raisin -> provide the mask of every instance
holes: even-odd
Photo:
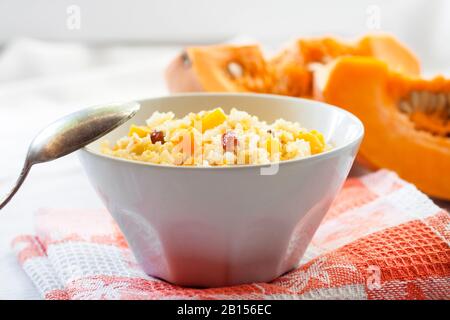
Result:
[[[156,131],[156,130],[152,132],[150,136],[152,143],[154,144],[159,141],[161,144],[165,144],[164,135],[162,131]]]
[[[232,131],[228,131],[222,135],[222,143],[223,149],[227,152],[234,152],[238,144],[238,140],[235,133]]]

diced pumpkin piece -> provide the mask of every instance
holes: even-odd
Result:
[[[311,130],[310,133],[316,136],[322,144],[323,146],[324,148],[326,144],[325,141],[325,137],[324,139],[323,134],[316,130]]]
[[[279,140],[272,138],[270,135],[266,142],[266,148],[269,154],[272,155],[276,154],[276,153],[280,152],[281,148]]]
[[[139,126],[132,124],[134,125],[131,125],[128,135],[131,136],[135,133],[141,138],[143,138],[147,136],[151,132],[149,128],[143,126]]]
[[[149,148],[150,141],[142,143],[137,143],[132,146],[130,152],[136,154],[136,155],[140,155]]]
[[[323,152],[323,151],[325,147],[325,142],[323,137],[321,133],[320,133],[315,130],[313,130],[309,132],[302,132],[298,135],[297,139],[302,139],[308,142],[309,142],[311,150],[311,154],[317,154]]]
[[[221,108],[216,108],[210,112],[205,115],[202,120],[202,132],[204,132],[217,126],[223,123],[226,119],[227,118],[225,114]]]

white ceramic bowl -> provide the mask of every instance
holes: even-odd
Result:
[[[270,95],[244,94],[183,94],[139,101],[142,108],[132,120],[107,135],[105,139],[113,141],[126,134],[131,123],[141,124],[155,111],[172,111],[178,116],[220,106],[227,112],[234,107],[258,116],[261,120],[273,121],[279,118],[297,122],[309,129],[316,129],[323,133],[327,141],[336,146],[333,150],[304,159],[281,162],[275,175],[276,167],[272,169],[258,165],[226,167],[182,167],[155,165],[116,158],[100,154],[98,141],[80,151],[80,159],[92,184],[123,232],[136,258],[147,274],[181,285],[201,287],[222,286],[271,280],[295,267],[305,250],[318,226],[348,174],[363,136],[363,125],[355,116],[341,109],[321,103],[309,100]]]

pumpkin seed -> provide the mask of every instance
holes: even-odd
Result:
[[[410,98],[412,105],[413,109],[417,109],[419,108],[421,103],[420,98],[420,96],[418,92],[415,91],[411,93]]]
[[[425,112],[428,113],[432,113],[436,110],[437,104],[437,99],[436,95],[432,93],[426,92],[427,98],[427,102],[425,105]]]
[[[235,78],[239,78],[243,76],[243,68],[240,63],[234,62],[229,62],[227,66],[228,71],[231,76]]]
[[[191,65],[191,61],[189,57],[189,56],[185,50],[181,55],[181,59],[184,66],[186,67],[190,67]]]
[[[440,114],[441,114],[445,111],[446,105],[446,98],[445,94],[441,93],[439,93],[436,97],[436,112]]]
[[[410,114],[412,112],[412,108],[411,104],[404,100],[400,102],[399,107],[400,111],[401,111],[405,113]]]

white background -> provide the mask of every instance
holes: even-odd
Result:
[[[262,42],[269,50],[294,37],[330,34],[353,38],[372,30],[370,22],[372,8],[379,9],[381,30],[392,32],[418,54],[427,74],[450,71],[450,1],[402,0],[371,1],[361,0],[328,1],[320,0],[299,1],[235,0],[218,1],[196,0],[185,1],[165,0],[76,1],[58,0],[0,0],[0,127],[0,195],[5,192],[19,171],[29,142],[42,126],[71,111],[93,104],[116,100],[136,99],[166,93],[163,77],[164,68],[173,56],[186,44],[223,41],[233,38],[256,39]],[[10,246],[11,239],[18,234],[33,232],[32,214],[39,207],[94,208],[102,206],[86,180],[75,155],[49,163],[36,166],[15,198],[0,214],[0,298],[39,298],[38,294],[19,267]],[[80,30],[68,30],[67,25],[67,8],[74,4],[79,6],[81,15]]]
[[[266,42],[282,41],[299,36],[322,35],[326,33],[335,35],[352,36],[359,35],[369,30],[368,20],[374,6],[380,10],[380,25],[382,30],[392,32],[414,49],[430,68],[434,68],[439,64],[449,64],[450,48],[450,2],[445,0],[302,0],[228,0],[224,1],[212,0],[118,0],[114,1],[104,0],[39,0],[35,1],[23,0],[0,0],[0,42],[9,41],[18,37],[28,37],[57,40],[81,40],[93,43],[125,42],[182,43],[198,43],[220,41],[238,35],[247,35]],[[81,28],[77,30],[68,30],[67,25],[67,8],[75,4],[81,9]]]

